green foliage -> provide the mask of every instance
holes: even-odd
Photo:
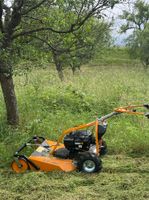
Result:
[[[49,53],[49,61],[54,62],[57,70],[63,72],[64,68],[68,67],[72,68],[73,72],[74,72],[76,68],[80,68],[81,65],[86,63],[93,58],[95,54],[99,53],[109,42],[111,38],[110,37],[110,25],[103,21],[97,19],[92,16],[84,25],[74,32],[67,34],[58,34],[54,32],[50,33],[46,32],[46,34],[36,34],[35,39],[37,40],[33,40],[32,45],[37,49],[45,50],[44,51],[47,57]],[[47,14],[46,20],[47,19],[46,23],[50,23],[53,22],[58,27],[64,28],[65,24],[69,24],[72,17],[72,20],[77,17],[75,13],[71,12],[71,14],[68,19],[65,16],[65,10],[56,8]],[[55,22],[55,18],[58,20]],[[42,44],[40,43],[44,43],[44,47]],[[52,58],[51,56],[52,53]]]
[[[97,55],[99,55],[102,50],[108,45],[111,38],[110,35],[110,25],[105,22],[102,22],[93,18],[92,20],[81,29],[79,31],[75,36],[78,44],[74,45],[73,46],[71,50],[70,48],[70,53],[65,54],[63,61],[71,66],[71,68],[77,68],[87,63],[91,60]]]
[[[106,0],[103,2],[101,1],[97,2],[94,0],[88,0],[86,1],[82,0],[78,1],[74,0],[68,1],[63,0],[49,1],[32,1],[28,0],[26,1],[11,1],[5,5],[6,2],[2,1],[0,3],[0,57],[5,57],[4,61],[5,65],[5,71],[8,71],[6,64],[7,62],[11,71],[13,71],[12,61],[16,62],[16,54],[19,58],[20,56],[25,57],[26,60],[31,59],[36,59],[40,60],[39,56],[36,56],[36,54],[44,55],[41,53],[41,49],[43,50],[45,46],[43,40],[41,46],[43,47],[39,49],[39,44],[37,50],[31,46],[37,47],[37,42],[32,39],[40,35],[41,39],[49,42],[55,45],[55,41],[53,41],[53,38],[59,40],[57,41],[64,40],[64,47],[66,41],[66,47],[70,41],[72,41],[71,35],[82,27],[92,16],[96,15],[100,16],[102,15],[101,11],[106,8],[110,6],[111,1]],[[9,53],[9,64],[7,58],[3,54],[3,50]],[[117,1],[112,1],[113,6]],[[56,46],[60,46],[60,44],[56,44]],[[50,34],[50,39],[48,38]],[[65,37],[67,38],[65,42]],[[68,32],[70,35],[68,36]]]
[[[139,30],[135,32],[134,33],[131,37],[129,37],[128,41],[128,45],[130,48],[130,55],[135,58],[140,58],[140,59],[146,68],[149,64],[149,24],[146,24],[146,26],[144,30],[140,31]]]
[[[39,27],[44,25],[44,27],[50,27],[51,31],[47,30],[31,34],[32,35],[27,37],[25,36],[20,38],[14,41],[13,47],[13,51],[15,55],[15,61],[19,62],[18,55],[21,59],[40,62],[42,57],[46,60],[48,58],[49,62],[54,62],[58,71],[62,71],[66,67],[71,67],[74,72],[76,68],[80,68],[81,65],[88,62],[94,55],[98,48],[98,52],[108,43],[110,39],[109,28],[110,25],[105,22],[95,18],[91,15],[86,22],[81,25],[78,24],[82,23],[82,19],[87,15],[88,10],[95,6],[93,1],[57,1],[50,6],[45,3],[35,11],[32,12],[32,15],[26,15],[22,18],[22,22],[16,34],[18,34],[23,30],[34,29],[34,27]],[[63,31],[69,30],[72,25],[72,28],[76,26],[76,31],[71,31],[68,33],[63,33]],[[107,1],[107,7],[109,4]],[[98,14],[100,15],[100,11]],[[60,31],[60,33],[57,32]]]

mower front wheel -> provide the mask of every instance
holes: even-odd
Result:
[[[86,152],[82,152],[84,153],[80,153],[80,155],[78,157],[78,162],[77,166],[79,171],[87,173],[92,173],[99,172],[102,168],[102,162],[100,158],[95,154],[93,154]]]
[[[17,162],[15,161],[12,162],[11,167],[14,172],[18,173],[22,173],[26,171],[26,169],[27,171],[29,167],[28,164],[25,159],[21,158],[19,158]]]

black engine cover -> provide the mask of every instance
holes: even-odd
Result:
[[[88,130],[80,130],[82,131],[78,131],[72,132],[64,137],[64,144],[67,149],[72,152],[75,151],[84,151],[82,150],[88,151],[90,147],[90,145],[92,142],[92,133]]]

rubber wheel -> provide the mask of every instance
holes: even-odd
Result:
[[[102,162],[100,158],[95,154],[92,154],[88,152],[82,152],[84,153],[80,153],[78,156],[77,162],[78,160],[77,166],[78,170],[82,172],[88,173],[92,173],[99,172],[102,168]]]
[[[107,149],[107,145],[105,141],[103,140],[102,139],[102,143],[100,151],[100,155],[102,155],[102,156],[106,154],[107,154],[108,150]]]
[[[26,171],[27,169],[28,171],[28,164],[24,159],[20,158],[19,160],[18,158],[18,163],[15,161],[12,162],[11,167],[14,172],[18,173],[22,173]]]

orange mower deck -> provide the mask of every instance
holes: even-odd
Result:
[[[73,164],[73,160],[69,159],[63,159],[57,158],[50,154],[49,152],[45,153],[44,154],[45,148],[41,146],[39,147],[38,147],[36,151],[29,157],[29,161],[30,160],[38,166],[39,166],[41,171],[47,171],[45,172],[56,170],[61,170],[67,172],[72,171],[76,169],[75,165]],[[56,142],[48,140],[46,140],[47,144],[54,147],[56,144]],[[64,148],[64,146],[63,144],[59,144],[61,145],[57,146],[57,149],[62,148]],[[43,155],[41,155],[42,153],[43,151]],[[37,156],[36,154],[37,152]]]
[[[53,148],[57,143],[53,141],[47,140],[45,140],[28,158],[28,160],[32,162],[37,166],[39,167],[39,171],[43,171],[47,172],[55,170],[58,170],[68,172],[73,171],[77,168],[76,167],[71,159],[63,159],[55,157],[49,153],[53,150]],[[27,170],[31,170],[35,171],[35,169],[32,165],[28,163],[23,159],[19,159],[20,167],[19,166],[15,161],[13,162],[11,168],[12,166],[13,171],[14,171],[17,173],[21,173],[26,171]],[[60,143],[58,147],[57,145],[57,149],[62,148],[64,148],[64,145]],[[49,146],[49,150],[46,150],[48,149],[44,147],[45,144]]]

